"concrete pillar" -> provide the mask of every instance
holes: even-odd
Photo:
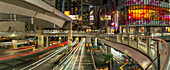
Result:
[[[44,36],[42,34],[42,30],[38,30],[38,48],[41,49],[43,48],[44,42]]]
[[[116,20],[115,27],[115,31],[118,31],[116,27],[118,27],[119,22],[118,21],[119,14],[117,9],[116,14]]]
[[[70,27],[68,31],[68,51],[71,50],[72,44],[72,22],[69,22]]]
[[[163,39],[163,32],[165,32],[164,29],[164,27],[162,27],[161,39],[162,37]]]
[[[54,23],[54,28],[56,28],[56,25]]]
[[[11,22],[13,19],[12,18],[12,14],[10,14],[10,18]]]
[[[86,43],[91,43],[91,37],[86,37]]]
[[[110,56],[111,54],[111,47],[108,47],[107,45],[107,55]]]
[[[34,32],[38,31],[37,30],[37,25],[34,25]]]
[[[48,36],[46,36],[46,47],[48,47]]]
[[[34,24],[34,18],[32,16],[31,20],[31,24]]]
[[[112,62],[111,53],[111,47],[107,46],[107,56],[110,58],[108,58],[110,62],[110,66],[109,70],[112,70],[112,64],[111,60]]]
[[[110,33],[112,33],[112,26],[110,29]],[[113,33],[114,33],[114,32],[113,31]]]
[[[18,20],[17,19],[15,14],[14,17],[14,21]]]
[[[129,25],[127,23],[126,28],[126,32],[128,35],[129,31]]]
[[[122,26],[119,26],[119,33],[122,33]]]
[[[139,27],[136,27],[134,33],[135,34],[139,34]]]
[[[94,43],[95,47],[97,47],[97,39],[96,37]]]
[[[91,37],[86,37],[86,46],[91,47],[92,46],[91,43]]]
[[[146,29],[146,33],[145,31],[146,34],[144,35],[150,36],[151,34],[151,32],[150,27],[145,27]]]
[[[107,27],[107,33],[110,33],[110,27]]]

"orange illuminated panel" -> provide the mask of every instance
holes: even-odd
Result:
[[[69,17],[70,13],[70,11],[64,11],[64,14]]]
[[[120,12],[116,13],[118,14],[118,17],[120,17]]]

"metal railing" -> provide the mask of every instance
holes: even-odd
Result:
[[[151,59],[152,61],[148,66],[142,67],[147,69],[144,70],[167,70],[166,67],[169,67],[165,65],[169,63],[169,58],[168,60],[169,56],[168,54],[169,52],[169,48],[167,43],[162,39],[149,36],[140,35],[130,34],[98,34],[98,36],[102,38],[107,40],[112,41],[123,44],[130,46],[135,49],[136,49],[142,53],[143,53]]]
[[[90,52],[91,60],[93,65],[93,69],[96,70],[97,70],[95,63],[95,62],[92,52]]]
[[[81,70],[82,66],[82,63],[84,55],[83,55],[85,52],[84,53],[85,49],[85,44],[83,44],[83,46],[81,50],[80,60],[79,61],[78,70]]]

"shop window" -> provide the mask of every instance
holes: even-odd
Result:
[[[151,33],[158,33],[162,32],[162,27],[151,27],[150,30],[151,28]]]

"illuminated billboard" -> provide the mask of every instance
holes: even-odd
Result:
[[[70,13],[70,11],[64,11],[64,14],[69,17]]]
[[[90,20],[94,20],[94,16],[92,15],[90,15]]]
[[[170,14],[168,9],[166,8],[157,7],[153,6],[142,6],[139,5],[135,6],[130,6],[128,12],[129,16],[128,14],[128,19],[131,20],[157,20],[166,21],[170,21]]]
[[[73,20],[79,20],[79,19],[78,15],[69,15],[69,17]]]

